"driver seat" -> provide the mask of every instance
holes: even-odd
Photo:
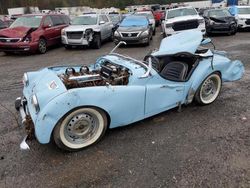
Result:
[[[169,80],[173,81],[177,81],[182,82],[186,80],[186,78],[188,70],[188,65],[186,63],[178,61],[172,61],[165,66],[161,72],[161,76],[166,79]]]

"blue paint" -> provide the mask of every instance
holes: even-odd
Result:
[[[70,111],[76,108],[87,106],[93,106],[103,109],[109,115],[111,120],[110,124],[110,128],[124,126],[151,116],[175,107],[179,104],[190,103],[187,100],[190,90],[196,91],[202,82],[207,76],[216,71],[221,73],[223,82],[239,80],[244,75],[244,66],[239,60],[232,61],[226,57],[223,53],[209,51],[205,54],[195,54],[200,57],[200,62],[188,80],[184,82],[176,82],[165,79],[159,75],[157,71],[153,69],[149,77],[143,78],[139,78],[147,71],[141,66],[134,63],[130,60],[123,59],[114,55],[106,55],[98,59],[96,64],[88,66],[92,70],[99,67],[102,62],[106,59],[113,63],[125,66],[131,71],[132,75],[130,76],[128,85],[124,86],[103,86],[78,88],[67,90],[62,82],[57,75],[65,72],[66,66],[45,68],[36,72],[32,72],[28,73],[29,81],[29,85],[24,88],[23,95],[28,99],[28,109],[33,121],[35,125],[35,132],[37,139],[40,143],[45,144],[49,142],[54,128],[59,121]],[[163,40],[158,51],[154,52],[153,55],[158,56],[183,52],[195,53],[202,40],[202,35],[200,32],[188,31],[174,35]],[[31,96],[36,93],[40,107],[40,111],[36,113],[34,108],[31,103]],[[48,85],[53,81],[59,86],[55,89],[49,89]],[[211,66],[212,55],[214,55],[213,70]],[[78,71],[81,66],[72,66]]]

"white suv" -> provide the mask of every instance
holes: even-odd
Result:
[[[202,32],[204,34],[206,33],[205,26],[205,22],[203,17],[199,16],[199,15],[196,10],[192,7],[179,7],[181,8],[176,8],[167,10],[166,13],[165,20],[162,21],[162,27],[163,35],[166,36],[178,33],[185,30],[198,30]]]
[[[229,7],[229,12],[236,18],[238,26],[238,28],[242,29],[245,28],[249,28],[250,26],[250,6],[231,6],[233,7]]]
[[[110,39],[112,40],[113,36],[113,25],[110,19],[104,14],[85,14],[80,16],[73,19],[70,26],[64,28],[61,32],[62,43],[63,43],[66,49],[68,49],[72,47],[73,46],[82,46],[86,45],[98,49],[101,47],[101,43],[103,40]]]

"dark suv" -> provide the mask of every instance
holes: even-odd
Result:
[[[61,44],[61,30],[65,27],[69,25],[70,21],[69,17],[65,15],[61,14],[29,14],[31,15],[26,15],[19,18],[14,21],[9,28],[4,29],[0,31],[0,50],[7,53],[12,52],[38,52],[42,54],[46,53],[48,47],[57,44]]]

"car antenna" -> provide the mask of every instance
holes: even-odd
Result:
[[[111,51],[110,54],[114,53],[114,52],[119,46],[123,44],[126,45],[128,44],[124,41],[120,41]]]

